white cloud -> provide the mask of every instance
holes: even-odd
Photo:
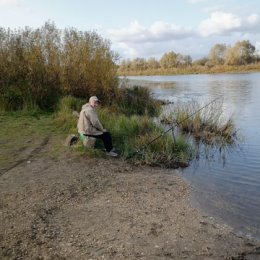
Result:
[[[259,15],[257,14],[252,14],[248,16],[247,19],[248,23],[252,25],[254,25],[258,23],[259,21]]]
[[[252,14],[247,17],[243,18],[243,23],[240,29],[241,33],[245,34],[243,35],[248,35],[248,37],[253,34],[255,35],[260,33],[260,22],[259,15],[257,14]]]
[[[242,22],[241,18],[231,13],[226,13],[218,11],[211,13],[211,17],[201,22],[198,28],[199,32],[199,34],[205,37],[215,34],[222,34],[236,29],[240,27],[241,27]]]
[[[5,6],[16,5],[20,3],[20,0],[0,0],[0,6]]]
[[[202,2],[206,2],[208,0],[188,0],[189,3],[194,4]]]
[[[163,21],[156,21],[149,26],[145,26],[136,21],[134,21],[124,28],[112,29],[106,32],[106,37],[111,39],[116,50],[120,52],[123,57],[159,57],[164,53],[172,50],[184,54],[188,54],[198,58],[204,51],[206,56],[208,51],[214,44],[221,43],[229,44],[231,45],[238,41],[243,39],[248,40],[253,43],[259,41],[260,31],[260,22],[259,15],[254,13],[244,17],[231,13],[215,11],[209,15],[208,19],[203,20],[198,26],[190,27],[186,27],[172,23],[168,23]],[[199,48],[199,43],[205,47]]]
[[[215,5],[213,6],[204,6],[201,10],[205,13],[211,13],[223,10],[224,8],[224,6],[222,5]]]
[[[116,49],[121,50],[123,58],[124,57],[135,57],[139,55],[136,49],[136,48],[131,47],[127,44],[123,43],[116,43],[112,44],[112,46],[115,50]]]
[[[138,21],[133,21],[128,27],[119,29],[113,29],[108,31],[109,36],[114,40],[120,42],[132,42],[137,43],[137,42],[141,43],[153,42],[157,41],[161,42],[178,39],[190,37],[193,33],[191,28],[187,28],[180,26],[159,21],[155,22],[149,27],[145,27],[141,25]]]
[[[129,42],[127,41],[137,41],[143,38],[146,29],[140,25],[138,21],[134,21],[130,23],[129,27],[125,28],[117,29],[112,29],[108,31],[109,35],[111,35],[111,37],[120,42],[120,41],[124,42],[123,41]]]

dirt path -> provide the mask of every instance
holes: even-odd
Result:
[[[33,157],[16,165],[0,176],[0,259],[27,260],[46,260],[123,259],[238,259],[260,259],[260,244],[235,236],[229,227],[217,224],[213,218],[204,216],[189,205],[189,187],[171,170],[146,167],[136,167],[118,159],[101,159],[97,160],[64,156],[55,160],[48,157],[42,150],[42,156]]]

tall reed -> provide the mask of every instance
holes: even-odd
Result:
[[[195,101],[187,103],[178,103],[167,107],[164,112],[161,116],[161,122],[172,125],[173,123],[178,127],[180,131],[187,134],[191,134],[196,140],[200,140],[206,143],[210,144],[221,141],[227,143],[232,143],[236,140],[237,133],[232,116],[228,117],[223,117],[223,106],[222,102],[215,102],[204,108],[205,109],[199,110],[204,106]]]
[[[0,110],[18,110],[24,108],[30,109],[37,107],[41,109],[50,110],[55,109],[60,97],[66,95],[71,95],[82,98],[87,98],[92,95],[97,95],[108,102],[114,97],[117,86],[116,66],[117,56],[110,48],[110,43],[94,32],[84,32],[71,28],[61,30],[56,27],[54,23],[47,22],[41,28],[35,29],[27,27],[23,29],[13,30],[0,27]]]
[[[140,115],[144,115],[155,116],[159,114],[161,105],[161,102],[156,100],[153,98],[151,96],[150,90],[147,88],[138,86],[134,86],[132,87],[125,87],[119,88],[116,94],[114,101],[111,105],[113,107],[120,112],[126,115],[134,115],[132,114]]]

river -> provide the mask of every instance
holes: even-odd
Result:
[[[222,97],[224,113],[233,116],[239,135],[239,139],[237,145],[227,150],[224,157],[216,152],[210,159],[202,154],[199,160],[193,161],[189,167],[182,170],[181,173],[187,181],[191,184],[193,192],[192,204],[202,209],[205,213],[213,216],[220,221],[232,226],[237,233],[254,238],[260,239],[260,124],[260,73],[244,73],[242,74],[211,74],[168,76],[137,76],[127,77],[132,85],[139,85],[149,87],[153,96],[158,99],[167,100],[171,102],[196,100],[204,104],[213,100],[217,97]]]

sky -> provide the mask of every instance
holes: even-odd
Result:
[[[119,54],[121,59],[133,59],[137,57],[148,58],[152,57],[159,59],[164,53],[172,51],[191,56],[193,60],[202,58],[208,55],[211,48],[216,44],[224,44],[232,46],[238,41],[247,40],[256,47],[260,54],[260,0],[254,0],[140,0],[53,0],[0,0],[0,27],[15,29],[26,27],[39,28],[47,21],[54,22],[57,27],[61,29],[72,27],[82,31],[95,31],[101,36],[111,42],[111,49]]]

